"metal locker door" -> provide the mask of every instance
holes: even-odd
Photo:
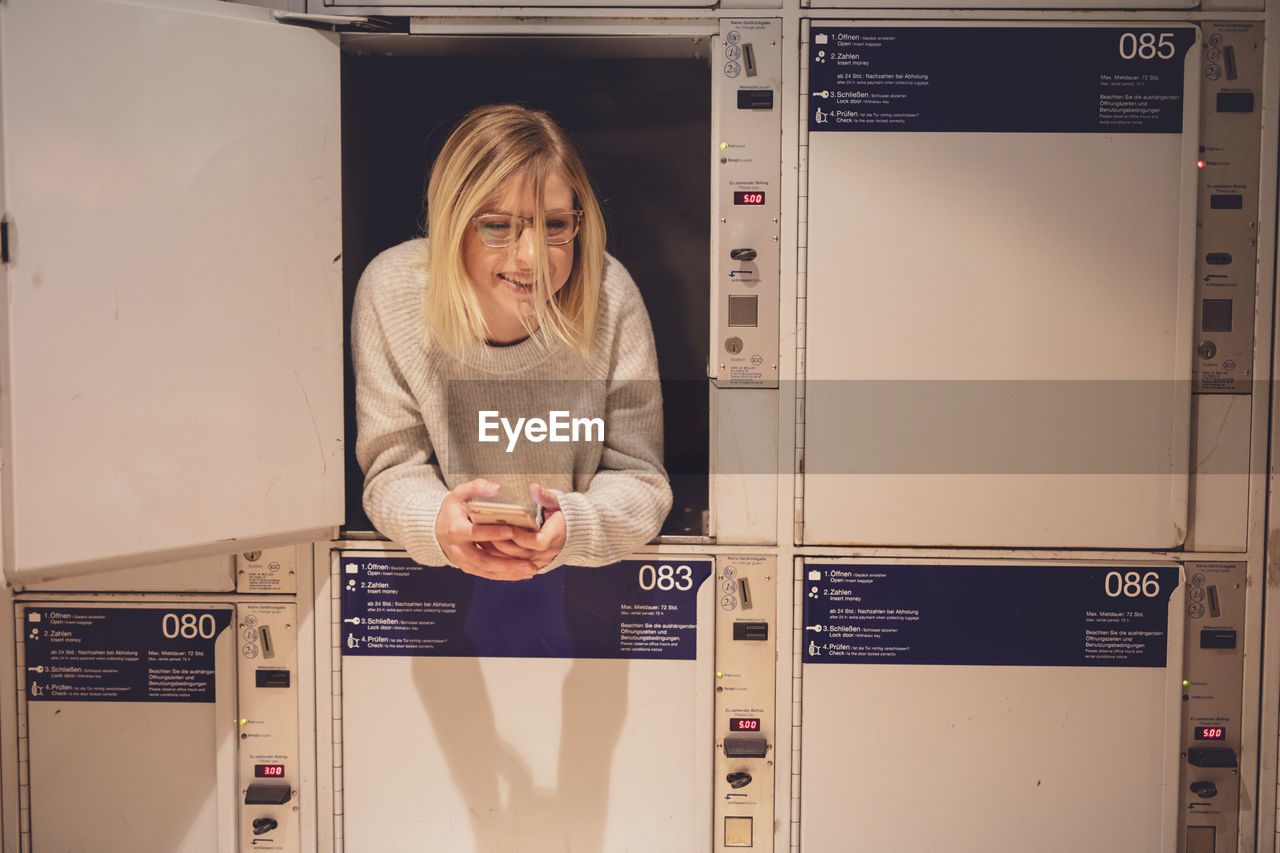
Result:
[[[1174,564],[1015,564],[966,560],[869,560],[812,558],[803,561],[801,844],[803,850],[872,850],[884,853],[1016,851],[1173,851],[1177,838],[1184,636],[1187,603],[1182,566]]]
[[[1179,547],[1187,529],[1199,72],[1197,27],[1144,21],[1098,25],[977,23],[813,24],[808,37],[808,174],[803,543],[949,547],[1108,547],[1158,550]]]
[[[20,716],[25,712],[25,777],[31,851],[93,850],[97,853],[134,853],[143,849],[179,853],[234,853],[237,849],[238,752],[236,635],[233,606],[180,601],[147,604],[65,600],[18,604]]]
[[[321,539],[342,522],[343,484],[341,251],[338,46],[334,35],[278,23],[267,10],[209,0],[13,0],[0,7],[4,214],[6,229],[4,344],[0,350],[4,573],[11,582]]]
[[[340,708],[333,709],[342,751],[335,758],[346,848],[394,853],[562,853],[566,850],[636,853],[658,850],[705,851],[711,844],[713,582],[711,558],[655,555],[600,568],[564,567],[519,584],[483,581],[448,567],[422,567],[398,552],[343,552],[334,556],[334,661],[341,664]]]

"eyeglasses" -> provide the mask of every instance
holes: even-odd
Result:
[[[519,240],[525,226],[533,224],[534,218],[502,213],[488,213],[472,217],[471,221],[479,238],[484,245],[491,248],[508,248]],[[544,218],[545,226],[546,244],[553,246],[565,245],[573,241],[580,227],[583,211],[577,210],[546,211]]]

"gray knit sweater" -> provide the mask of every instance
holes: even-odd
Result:
[[[412,558],[425,565],[447,564],[435,536],[435,523],[442,501],[451,488],[479,476],[501,484],[504,490],[491,500],[533,506],[527,486],[534,481],[558,495],[566,525],[565,547],[553,564],[604,565],[624,557],[656,535],[671,506],[671,492],[662,464],[663,416],[656,355],[648,315],[634,282],[618,260],[606,256],[594,344],[585,358],[548,342],[541,332],[511,346],[474,345],[458,357],[425,340],[422,299],[429,284],[425,240],[417,238],[382,252],[364,271],[356,293],[352,323],[352,356],[355,370],[357,417],[357,459],[365,473],[364,508],[378,530],[404,547]]]

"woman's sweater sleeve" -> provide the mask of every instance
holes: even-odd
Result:
[[[672,505],[672,493],[663,464],[663,410],[657,358],[649,317],[635,284],[620,264],[610,259],[609,276],[621,276],[621,281],[613,282],[618,308],[604,317],[606,326],[597,333],[610,336],[604,445],[600,465],[585,490],[558,494],[566,525],[566,543],[556,563],[598,567],[624,558],[657,535]]]
[[[412,357],[421,351],[421,300],[411,295],[421,290],[411,281],[396,280],[412,274],[406,265],[390,263],[386,253],[368,266],[358,285],[352,317],[351,348],[355,378],[357,430],[356,456],[365,477],[362,505],[377,530],[404,547],[411,558],[424,565],[444,565],[448,563],[435,538],[435,523],[441,504],[449,491],[442,478],[408,373],[425,369],[422,359]]]

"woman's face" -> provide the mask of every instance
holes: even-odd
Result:
[[[516,242],[505,248],[490,248],[482,243],[472,226],[467,229],[463,243],[464,265],[479,302],[492,342],[511,343],[526,337],[528,332],[521,322],[522,316],[528,323],[535,315],[533,282],[536,274],[536,234],[533,224],[527,223]],[[512,181],[501,188],[496,198],[479,213],[513,214],[531,219],[535,213],[535,199],[532,186],[521,181]],[[546,248],[550,275],[549,292],[553,295],[567,283],[572,268],[575,242]],[[553,174],[546,182],[544,188],[544,211],[572,210],[574,197],[568,181],[561,174]]]

